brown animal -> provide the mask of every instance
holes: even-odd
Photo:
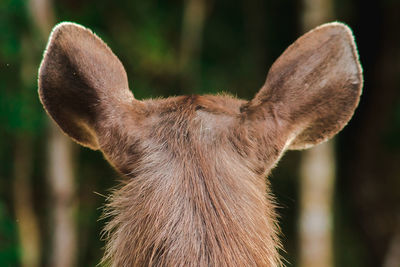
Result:
[[[244,101],[227,95],[181,96],[164,99],[136,100],[129,89],[126,73],[122,64],[105,43],[88,29],[73,23],[61,23],[55,27],[50,37],[39,72],[39,96],[47,112],[67,135],[83,146],[102,151],[107,160],[125,177],[123,185],[114,192],[107,207],[107,214],[113,216],[105,230],[108,241],[103,261],[108,262],[113,266],[277,266],[282,265],[278,252],[280,245],[277,235],[278,230],[273,197],[264,178],[286,150],[305,149],[329,139],[346,125],[358,104],[362,86],[362,72],[351,30],[342,23],[325,24],[307,33],[288,48],[271,67],[265,83],[252,100]]]

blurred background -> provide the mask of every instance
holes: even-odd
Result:
[[[117,1],[95,0],[0,0],[0,266],[95,266],[102,256],[104,243],[101,237],[101,229],[107,221],[99,219],[107,196],[120,178],[99,153],[76,145],[63,136],[46,115],[37,97],[37,71],[51,28],[60,21],[72,21],[85,25],[99,35],[119,57],[127,70],[131,89],[137,99],[184,94],[201,94],[225,91],[249,100],[263,84],[270,65],[299,35],[320,24],[335,20],[345,22],[353,29],[364,71],[364,90],[359,107],[350,123],[334,140],[306,152],[288,151],[269,177],[278,202],[284,249],[282,253],[288,266],[377,266],[400,267],[400,0],[371,1],[361,0],[175,0]]]

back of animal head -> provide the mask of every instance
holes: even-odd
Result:
[[[55,27],[50,37],[39,72],[39,96],[47,112],[65,133],[81,145],[101,151],[112,165],[127,178],[125,185],[115,192],[109,205],[109,212],[113,217],[107,228],[109,239],[105,257],[115,266],[165,265],[170,266],[239,266],[264,265],[275,266],[279,264],[274,209],[264,178],[286,149],[305,149],[329,139],[346,125],[358,104],[362,86],[362,74],[354,41],[350,29],[342,23],[325,24],[305,34],[287,48],[271,67],[265,83],[252,100],[246,101],[225,95],[183,96],[152,100],[136,100],[129,89],[126,73],[122,64],[105,43],[88,29],[73,23],[61,23]]]

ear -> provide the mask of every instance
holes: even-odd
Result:
[[[303,149],[317,144],[330,138],[343,128],[351,118],[359,101],[362,85],[362,71],[359,61],[356,46],[351,31],[346,25],[336,22],[323,25],[305,34],[290,46],[286,50],[276,61],[272,66],[268,74],[265,84],[252,100],[242,107],[243,112],[247,112],[249,118],[260,118],[271,117],[277,122],[278,132],[287,139],[286,147],[290,149]]]
[[[116,111],[124,103],[132,102],[134,98],[128,87],[127,76],[122,64],[105,43],[89,30],[79,25],[71,23],[61,23],[54,28],[50,36],[39,71],[39,95],[42,103],[48,113],[66,134],[82,145],[94,149],[98,149],[98,126],[102,119],[115,109]]]

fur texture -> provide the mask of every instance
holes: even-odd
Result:
[[[352,115],[358,103],[362,85],[362,75],[353,38],[347,26],[339,23],[326,24],[306,34],[289,47],[271,68],[265,84],[253,100],[247,102],[227,95],[183,96],[161,99],[137,101],[129,90],[125,71],[120,61],[100,39],[87,29],[72,23],[62,23],[53,30],[39,72],[39,96],[46,110],[65,133],[84,146],[101,150],[107,159],[124,177],[123,183],[111,196],[106,208],[106,216],[112,217],[105,230],[107,245],[103,261],[115,266],[282,266],[278,251],[280,247],[274,201],[265,178],[286,149],[302,149],[319,143],[331,137],[344,127]]]

